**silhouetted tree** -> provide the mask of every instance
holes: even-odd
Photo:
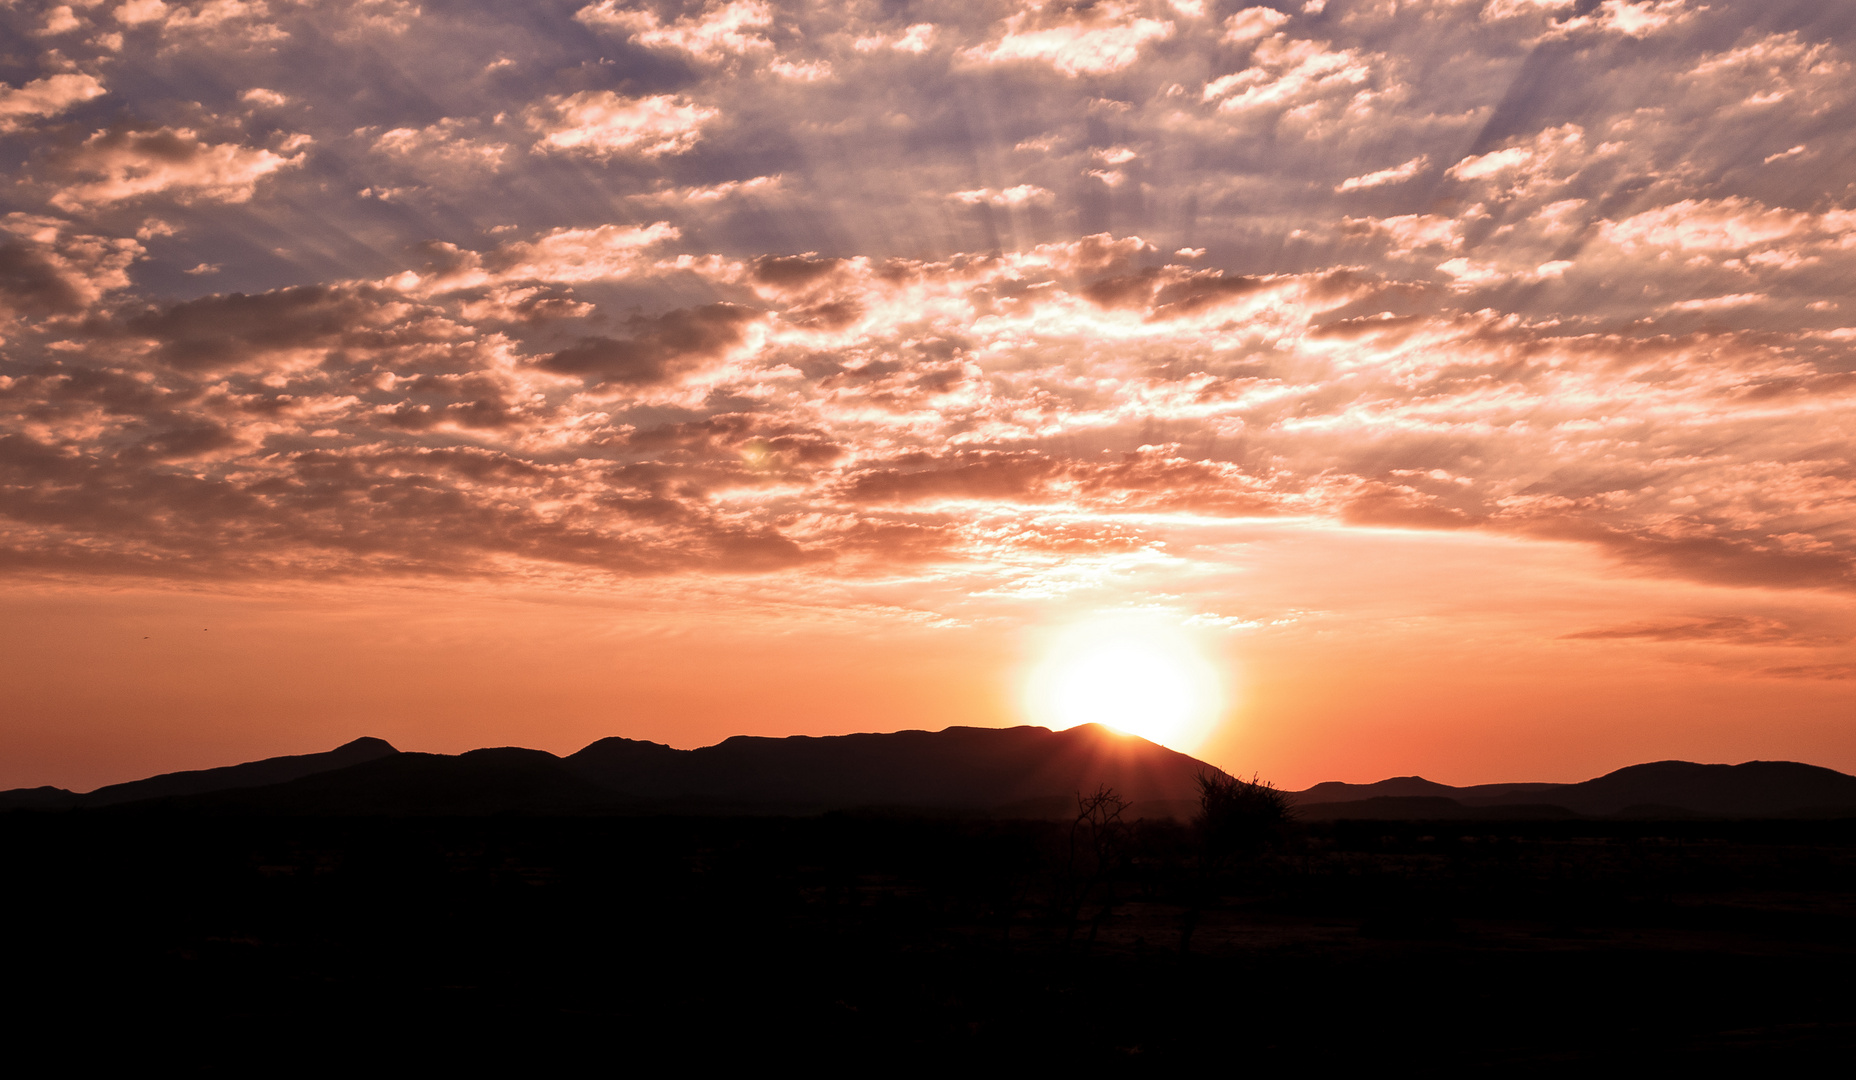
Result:
[[[1092,795],[1077,795],[1078,811],[1070,832],[1066,879],[1068,907],[1067,941],[1073,938],[1083,908],[1091,892],[1101,886],[1109,890],[1091,924],[1089,940],[1093,942],[1100,923],[1113,910],[1114,898],[1109,880],[1122,858],[1126,829],[1122,816],[1130,804],[1110,787],[1100,786]]]

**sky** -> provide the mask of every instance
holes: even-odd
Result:
[[[1795,759],[1856,772],[1856,72],[1856,6],[1805,0],[1452,0],[704,3],[333,0],[0,2],[0,681],[0,786],[90,786],[379,736],[416,751],[521,744],[565,753],[610,734],[696,747],[727,737],[1057,722],[1047,681],[1094,666],[1090,633],[1160,644],[1201,687],[1168,744],[1285,787],[1417,773],[1446,783],[1582,779],[1637,761]]]

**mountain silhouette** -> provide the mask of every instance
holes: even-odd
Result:
[[[1289,796],[1308,820],[1485,819],[1504,816],[1533,817],[1571,814],[1631,818],[1727,818],[1820,815],[1856,817],[1856,777],[1829,769],[1795,762],[1750,762],[1734,765],[1666,761],[1630,766],[1584,782],[1568,784],[1522,783],[1452,787],[1412,776],[1365,784],[1322,783]]]
[[[1472,806],[1451,798],[1436,796],[1377,796],[1359,800],[1312,803],[1298,806],[1296,816],[1305,821],[1360,820],[1482,821],[1487,820],[1526,821],[1572,819],[1581,815],[1563,806],[1547,804],[1519,804],[1496,806]]]
[[[1630,808],[1662,806],[1710,816],[1733,817],[1775,816],[1817,809],[1856,808],[1856,777],[1829,769],[1793,762],[1756,761],[1733,765],[1664,761],[1630,766],[1582,783],[1565,785],[1543,792],[1504,795],[1487,801],[1487,805],[1504,805],[1512,801],[1549,802],[1586,814],[1616,815]]]
[[[231,789],[158,801],[169,808],[306,815],[437,816],[473,816],[503,813],[555,813],[621,809],[628,800],[570,772],[556,756],[540,750],[504,747],[479,749],[456,755],[399,752],[344,768],[325,771],[266,787]]]
[[[616,738],[603,739],[564,759],[569,769],[608,788],[644,799],[697,799],[801,805],[905,805],[987,809],[1057,797],[1073,811],[1075,794],[1106,785],[1137,805],[1197,800],[1196,776],[1219,771],[1206,763],[1142,739],[1090,724],[1057,731],[1031,726],[1004,728],[951,727],[937,732],[917,731],[820,737],[733,737],[713,746],[684,751],[652,743]]]
[[[1220,771],[1195,758],[1097,724],[1056,731],[1032,726],[776,738],[739,736],[693,750],[619,737],[602,739],[564,758],[538,750],[502,746],[452,755],[400,752],[382,739],[360,738],[325,753],[279,757],[219,768],[170,773],[78,793],[48,786],[0,792],[0,809],[33,810],[156,806],[207,811],[301,814],[472,815],[503,813],[587,813],[804,814],[851,809],[932,810],[1026,818],[1065,818],[1075,813],[1077,797],[1107,786],[1132,803],[1129,816],[1190,818],[1197,809],[1198,776]],[[1369,784],[1324,783],[1287,795],[1305,820],[1537,820],[1581,816],[1645,819],[1856,816],[1856,776],[1802,763],[1754,761],[1732,766],[1665,761],[1631,766],[1578,784],[1510,783],[1454,787],[1407,775]]]
[[[110,785],[82,794],[55,787],[44,787],[0,792],[0,808],[28,808],[100,807],[125,803],[276,785],[311,775],[340,769],[399,753],[390,743],[377,738],[361,737],[323,753],[274,757],[230,766],[161,774],[139,780]]]
[[[1107,786],[1132,802],[1131,816],[1188,816],[1196,804],[1198,775],[1218,770],[1185,754],[1095,724],[1058,731],[1035,727],[971,728],[822,737],[735,737],[694,751],[623,738],[605,738],[564,759],[536,749],[492,748],[451,755],[398,752],[381,740],[358,740],[328,754],[274,759],[221,769],[162,775],[81,795],[47,796],[41,788],[0,793],[0,807],[34,808],[159,805],[177,809],[303,814],[442,814],[635,812],[794,813],[881,807],[972,812],[1028,817],[1066,817],[1075,813],[1077,796]]]
[[[1553,783],[1515,783],[1489,784],[1455,787],[1430,781],[1417,776],[1391,778],[1370,784],[1353,784],[1338,782],[1324,782],[1302,791],[1290,793],[1291,800],[1301,806],[1331,803],[1354,802],[1383,797],[1404,798],[1424,797],[1447,798],[1463,802],[1498,798],[1510,795],[1541,792],[1567,786]]]

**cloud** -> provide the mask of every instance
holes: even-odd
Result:
[[[51,8],[46,14],[45,20],[38,33],[48,36],[57,36],[85,26],[84,21],[77,18],[71,6],[67,5],[58,5]]]
[[[1847,591],[1856,551],[1847,431],[1856,402],[1846,284],[1856,272],[1856,207],[1834,169],[1851,98],[1847,35],[1814,22],[1782,31],[1729,5],[1361,4],[1213,10],[1201,4],[1000,5],[931,16],[866,7],[584,4],[527,17],[386,5],[135,3],[73,10],[120,33],[115,47],[59,37],[65,67],[22,69],[4,100],[20,177],[0,254],[8,564],[168,576],[435,573],[496,577],[788,568],[844,579],[928,563],[1058,596],[1063,581],[1001,570],[1018,558],[1209,560],[1182,536],[1259,520],[1338,537],[1401,530],[1582,547],[1622,574],[1758,588]],[[134,109],[100,133],[94,109]],[[240,26],[282,35],[256,49]]]
[[[964,50],[961,55],[975,63],[994,64],[1028,61],[1045,63],[1066,76],[1105,74],[1123,70],[1136,62],[1145,43],[1170,37],[1175,27],[1172,22],[1137,15],[1133,4],[1104,4],[1066,9],[1056,5],[1040,14],[1022,11],[1006,19],[1002,37]]]
[[[181,47],[243,50],[271,46],[288,38],[290,34],[276,23],[271,5],[263,0],[209,0],[195,4],[169,4],[159,0],[129,0],[114,7],[113,20],[125,27],[152,27],[162,36],[161,52],[172,52]],[[381,11],[398,11],[403,21],[405,9],[391,0],[361,1],[345,10],[348,31],[382,22]]]
[[[1446,176],[1461,181],[1498,181],[1510,185],[1518,192],[1561,176],[1582,164],[1586,146],[1584,129],[1575,124],[1567,124],[1539,132],[1530,141],[1487,153],[1462,158],[1444,172]]]
[[[1742,293],[1723,296],[1686,300],[1667,305],[1671,311],[1699,311],[1716,310],[1766,302],[1770,299],[1766,294]]]
[[[1051,192],[1035,185],[1023,184],[1000,190],[982,188],[952,193],[949,198],[968,205],[1017,206],[1048,201],[1053,197]]]
[[[148,131],[112,129],[95,133],[61,162],[65,170],[82,180],[60,190],[49,199],[50,205],[69,212],[158,195],[169,195],[184,203],[196,201],[235,203],[250,201],[260,180],[282,170],[302,165],[302,153],[287,157],[261,148],[204,142],[192,129],[163,127]]]
[[[1380,237],[1390,242],[1392,254],[1407,255],[1420,248],[1432,247],[1448,250],[1458,248],[1461,243],[1462,222],[1454,218],[1425,214],[1409,214],[1382,218],[1345,218],[1342,231],[1355,235]]]
[[[1224,43],[1237,44],[1247,43],[1268,36],[1289,19],[1288,15],[1275,9],[1263,7],[1251,7],[1240,11],[1225,19],[1223,39]]]
[[[374,150],[440,174],[458,170],[493,170],[501,166],[509,149],[508,145],[467,135],[474,126],[467,120],[449,118],[422,128],[401,127],[381,132],[373,141]]]
[[[234,366],[279,365],[280,354],[294,354],[302,365],[319,363],[344,346],[424,339],[417,324],[390,330],[408,310],[371,290],[340,287],[305,286],[252,295],[237,294],[209,296],[127,318],[123,328],[127,333],[157,342],[153,357],[181,370],[216,370]]]
[[[9,317],[44,317],[76,315],[97,304],[108,293],[129,287],[128,268],[146,252],[136,240],[84,234],[74,230],[66,220],[16,213],[5,216],[0,243],[0,314]]]
[[[206,297],[91,324],[91,344],[11,388],[11,406],[37,416],[19,461],[39,549],[122,568],[167,546],[192,567],[279,566],[288,546],[203,547],[205,533],[141,526],[133,548],[96,531],[91,485],[149,484],[136,520],[155,520],[161,500],[224,519],[221,537],[289,536],[330,564],[402,572],[445,550],[463,566],[516,557],[637,574],[697,563],[758,566],[904,558],[992,559],[1005,550],[1140,550],[1143,514],[1324,519],[1352,527],[1495,532],[1589,544],[1639,572],[1788,587],[1848,584],[1852,549],[1839,509],[1852,495],[1835,459],[1801,460],[1771,426],[1718,407],[1723,395],[1793,368],[1787,357],[1728,335],[1648,342],[1528,327],[1496,316],[1334,317],[1387,294],[1388,281],[1356,273],[1250,276],[1166,265],[1144,240],[1107,236],[933,262],[799,255],[736,262],[652,253],[681,239],[669,226],[552,230],[485,250],[431,249],[427,268],[377,282]],[[563,288],[670,272],[755,294],[758,306],[722,301],[660,307],[616,320]],[[143,372],[106,399],[73,396],[107,374],[98,364]],[[400,524],[341,507],[350,499],[394,499]],[[215,481],[153,481],[145,471],[183,467]],[[1648,410],[1666,418],[1654,432],[1628,419]],[[1041,520],[1050,513],[1085,516],[1074,529]],[[1219,451],[1192,432],[1225,432]]]
[[[1399,165],[1370,173],[1347,178],[1334,189],[1338,192],[1348,192],[1386,186],[1404,182],[1417,176],[1429,163],[1429,157],[1421,155]]]
[[[629,337],[588,337],[539,361],[539,367],[550,372],[582,378],[591,387],[648,385],[666,381],[706,361],[716,360],[744,340],[744,327],[759,316],[752,310],[729,304],[711,304],[699,308],[674,310],[655,317],[636,316],[628,321]]]
[[[1843,681],[1856,679],[1856,663],[1774,666],[1761,669],[1758,673],[1766,677],[1784,679],[1804,679],[1834,681]]]
[[[114,9],[114,18],[123,25],[134,26],[163,20],[169,11],[168,5],[161,0],[127,0]]]
[[[424,244],[425,264],[374,283],[378,287],[417,297],[485,290],[500,290],[527,284],[563,285],[616,281],[648,274],[661,266],[648,250],[679,236],[679,231],[662,221],[648,226],[604,225],[589,229],[556,229],[529,241],[515,241],[481,252],[442,243]],[[667,269],[678,268],[674,260]]]
[[[1603,0],[1596,13],[1561,24],[1567,29],[1590,27],[1601,31],[1617,33],[1628,37],[1639,38],[1661,31],[1686,20],[1694,14],[1695,9],[1685,0],[1640,0],[1634,3],[1627,0]]]
[[[1291,112],[1307,122],[1322,117],[1330,120],[1347,109],[1370,107],[1375,73],[1372,59],[1356,50],[1329,50],[1323,43],[1276,34],[1265,39],[1253,50],[1251,67],[1207,81],[1200,94],[1201,101],[1215,104],[1220,113],[1255,116]]]
[[[1734,198],[1722,200],[1685,200],[1643,212],[1617,222],[1607,222],[1601,230],[1605,239],[1626,249],[1653,247],[1701,251],[1735,251],[1791,237],[1811,225],[1811,217],[1797,212],[1760,206],[1746,199]]]
[[[759,0],[733,0],[727,4],[711,5],[698,14],[665,24],[651,11],[622,9],[615,0],[604,0],[577,11],[575,18],[588,25],[611,32],[627,34],[640,45],[683,52],[694,58],[710,62],[770,49],[773,44],[758,32],[772,24],[772,8]]]
[[[720,115],[718,110],[693,103],[675,95],[659,95],[629,100],[609,91],[584,91],[574,94],[548,96],[545,104],[529,110],[529,124],[542,134],[540,148],[604,158],[631,152],[647,158],[688,152],[700,138],[702,125]]]
[[[1740,616],[1707,616],[1676,622],[1639,622],[1563,635],[1564,640],[1639,640],[1661,642],[1705,642],[1740,645],[1815,645],[1824,643],[1820,637],[1799,634],[1783,622],[1771,618]]]
[[[102,83],[92,75],[80,73],[64,73],[34,80],[15,88],[0,83],[0,133],[15,131],[30,121],[59,114],[76,105],[104,95],[106,91]]]
[[[772,62],[767,69],[777,76],[799,82],[816,82],[831,78],[834,72],[830,62],[818,61],[798,63],[781,60]]]
[[[933,46],[938,34],[938,27],[932,23],[917,23],[909,26],[899,35],[894,36],[875,34],[857,38],[853,48],[860,53],[869,53],[881,50],[892,50],[919,55],[925,53]]]
[[[661,189],[635,195],[631,197],[643,203],[692,205],[711,204],[734,198],[748,196],[770,196],[781,192],[784,177],[777,174],[704,185]]]
[[[564,283],[574,283],[621,278],[638,272],[645,264],[644,250],[678,237],[678,230],[662,221],[646,226],[603,225],[588,229],[556,229],[532,241],[518,242],[497,249],[484,260],[485,268],[499,280],[531,280]]]

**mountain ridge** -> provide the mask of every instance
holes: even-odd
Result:
[[[1377,820],[1393,812],[1399,800],[1440,799],[1456,803],[1464,811],[1445,816],[1487,818],[1481,811],[1541,813],[1540,807],[1553,806],[1581,816],[1643,815],[1666,811],[1674,815],[1725,817],[1764,817],[1844,810],[1856,818],[1856,776],[1799,762],[1754,760],[1733,765],[1668,760],[1627,766],[1583,782],[1559,784],[1513,783],[1453,787],[1414,777],[1398,777],[1363,786],[1330,782],[1286,794],[1308,819],[1333,819],[1344,813],[1339,806]],[[1407,810],[1417,812],[1420,804],[1407,802]]]
[[[1196,804],[1198,775],[1224,773],[1199,759],[1096,724],[1066,729],[969,727],[825,736],[736,736],[691,751],[614,735],[564,756],[518,747],[481,748],[456,755],[403,752],[381,738],[359,737],[328,752],[270,758],[223,767],[168,773],[79,793],[49,786],[0,791],[0,810],[42,811],[131,807],[321,814],[646,813],[803,813],[885,807],[1012,816],[1063,817],[1073,810],[1077,796],[1107,786],[1129,801],[1131,816],[1190,817]],[[1366,784],[1326,782],[1285,794],[1304,820],[1368,820],[1856,816],[1856,776],[1798,762],[1756,760],[1733,765],[1668,760],[1631,765],[1578,783],[1505,783],[1451,786],[1408,775]]]
[[[401,752],[385,740],[364,735],[323,753],[278,756],[234,765],[159,774],[142,779],[107,785],[82,793],[50,786],[0,791],[0,809],[12,807],[35,808],[98,807],[156,799],[273,785]]]
[[[619,737],[605,738],[565,757],[521,747],[483,748],[455,756],[401,752],[381,740],[359,739],[325,755],[302,755],[152,777],[81,794],[40,788],[0,792],[0,809],[38,810],[131,807],[293,813],[809,813],[869,806],[990,813],[1006,808],[1041,817],[1073,812],[1077,795],[1108,786],[1130,801],[1131,816],[1189,813],[1200,773],[1222,774],[1207,762],[1092,724],[1069,729],[951,727],[938,732],[910,731],[829,736],[737,736],[693,751]]]

